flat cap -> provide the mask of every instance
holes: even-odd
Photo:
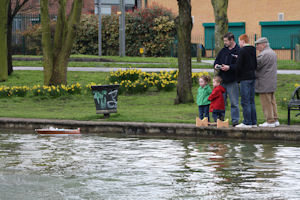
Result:
[[[266,37],[262,37],[260,38],[254,42],[256,43],[254,44],[265,43],[269,43],[267,38]]]

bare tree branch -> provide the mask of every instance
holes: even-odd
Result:
[[[20,8],[21,10],[24,6],[29,0],[23,0],[23,1],[20,5],[20,1],[18,0],[16,0],[16,5],[14,9],[12,9],[12,17],[14,18],[16,14],[20,11]]]

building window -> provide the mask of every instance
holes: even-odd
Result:
[[[214,37],[215,23],[203,23],[203,24],[205,31],[205,48],[209,50],[214,49],[214,45],[215,41]],[[245,22],[232,22],[230,23],[229,24],[229,32],[231,32],[234,34],[236,42],[239,36],[245,33]]]
[[[289,49],[294,48],[295,44],[299,42],[298,40],[300,35],[300,21],[269,21],[267,22],[260,22],[261,28],[261,33],[262,37],[267,37],[269,41],[270,45],[271,48],[276,49]]]

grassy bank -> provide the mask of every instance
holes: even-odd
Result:
[[[79,95],[70,95],[58,98],[46,97],[37,97],[28,95],[24,97],[10,97],[0,98],[0,117],[13,117],[36,118],[70,119],[81,120],[101,120],[103,115],[95,115],[95,106],[91,92],[84,92]],[[190,123],[194,123],[196,117],[198,113],[196,104],[175,105],[173,104],[176,94],[175,90],[168,92],[159,92],[153,88],[144,94],[130,95],[119,95],[118,100],[118,113],[111,115],[111,118],[102,120],[115,121],[165,122]],[[283,124],[287,122],[287,110],[286,105],[295,87],[295,83],[300,83],[300,76],[294,75],[278,75],[278,89],[276,93],[280,120]],[[0,84],[8,86],[31,86],[43,83],[43,74],[39,71],[15,71],[8,81]],[[92,82],[106,84],[108,73],[82,72],[68,72],[68,84],[76,83],[80,83],[83,87]],[[263,122],[264,118],[259,100],[256,96],[256,105],[259,123]],[[295,112],[292,116],[292,123],[300,123],[300,117],[294,117]],[[194,85],[193,89],[194,99],[196,96],[196,91],[198,86]],[[229,118],[229,112],[226,112],[226,118]]]

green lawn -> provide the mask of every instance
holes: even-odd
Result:
[[[156,63],[170,63],[177,62],[177,58],[173,57],[131,57],[127,56],[123,57],[115,56],[104,56],[100,57],[102,58],[110,60],[117,62],[137,62]],[[99,56],[95,55],[87,55],[77,54],[75,55],[71,55],[71,58],[99,58]],[[12,57],[29,58],[42,58],[42,56],[30,55],[15,55]]]
[[[111,62],[69,62],[69,67],[121,67],[126,68],[130,67],[137,68],[176,68],[178,64],[177,63],[177,58],[169,57],[133,57],[105,56],[101,57],[107,59],[117,62],[125,62],[124,64],[119,64]],[[278,69],[300,70],[300,62],[296,62],[291,60],[278,60]],[[42,66],[42,61],[13,61],[13,66]],[[192,62],[192,68],[211,68],[211,64]],[[71,55],[72,58],[99,58],[98,56],[92,55]],[[12,57],[24,57],[41,58],[41,56],[19,55],[15,55]],[[126,64],[126,62],[138,63],[148,63],[146,64]],[[161,64],[150,64],[152,63],[163,63]],[[196,57],[191,60],[196,61]],[[204,60],[212,60],[206,58]]]
[[[290,60],[278,60],[278,68],[281,69],[286,69],[293,70],[297,69],[295,70],[300,70],[300,62],[298,62]]]
[[[177,62],[175,63],[168,63],[154,64],[150,62],[146,64],[139,64],[139,61],[134,64],[130,64],[123,61],[119,61],[124,63],[125,64],[121,64],[112,62],[74,62],[72,61],[68,63],[69,68],[70,67],[99,67],[114,68],[118,67],[123,68],[169,68],[176,68],[178,67]],[[42,65],[42,61],[13,61],[13,66],[24,66],[41,67]],[[192,68],[211,68],[211,65],[204,63],[199,63],[193,62],[192,64]]]
[[[103,115],[99,115],[95,114],[95,106],[91,92],[84,92],[79,95],[71,95],[59,98],[43,97],[35,97],[28,95],[25,97],[16,97],[0,98],[0,117],[44,118],[61,119],[92,120],[121,121],[152,122],[166,122],[189,123],[194,123],[198,112],[196,104],[174,105],[174,100],[176,96],[176,91],[166,92],[159,92],[154,88],[144,94],[132,95],[119,95],[118,102],[118,113],[114,114],[108,119],[102,119]],[[300,83],[300,76],[294,75],[278,75],[278,89],[276,93],[280,123],[287,123],[287,111],[286,104],[294,89],[294,83]],[[39,71],[15,71],[7,82],[1,82],[0,85],[5,85],[9,86],[22,85],[32,86],[36,84],[43,84],[43,72]],[[72,84],[78,82],[84,86],[92,82],[100,83],[104,84],[107,83],[107,78],[108,73],[92,72],[68,72],[68,84]],[[256,105],[259,123],[263,123],[264,119],[261,107],[258,99],[256,96]],[[300,123],[300,117],[297,118],[292,115],[292,123]],[[198,86],[194,84],[193,93],[195,99]],[[229,118],[229,112],[226,112],[226,118]]]

